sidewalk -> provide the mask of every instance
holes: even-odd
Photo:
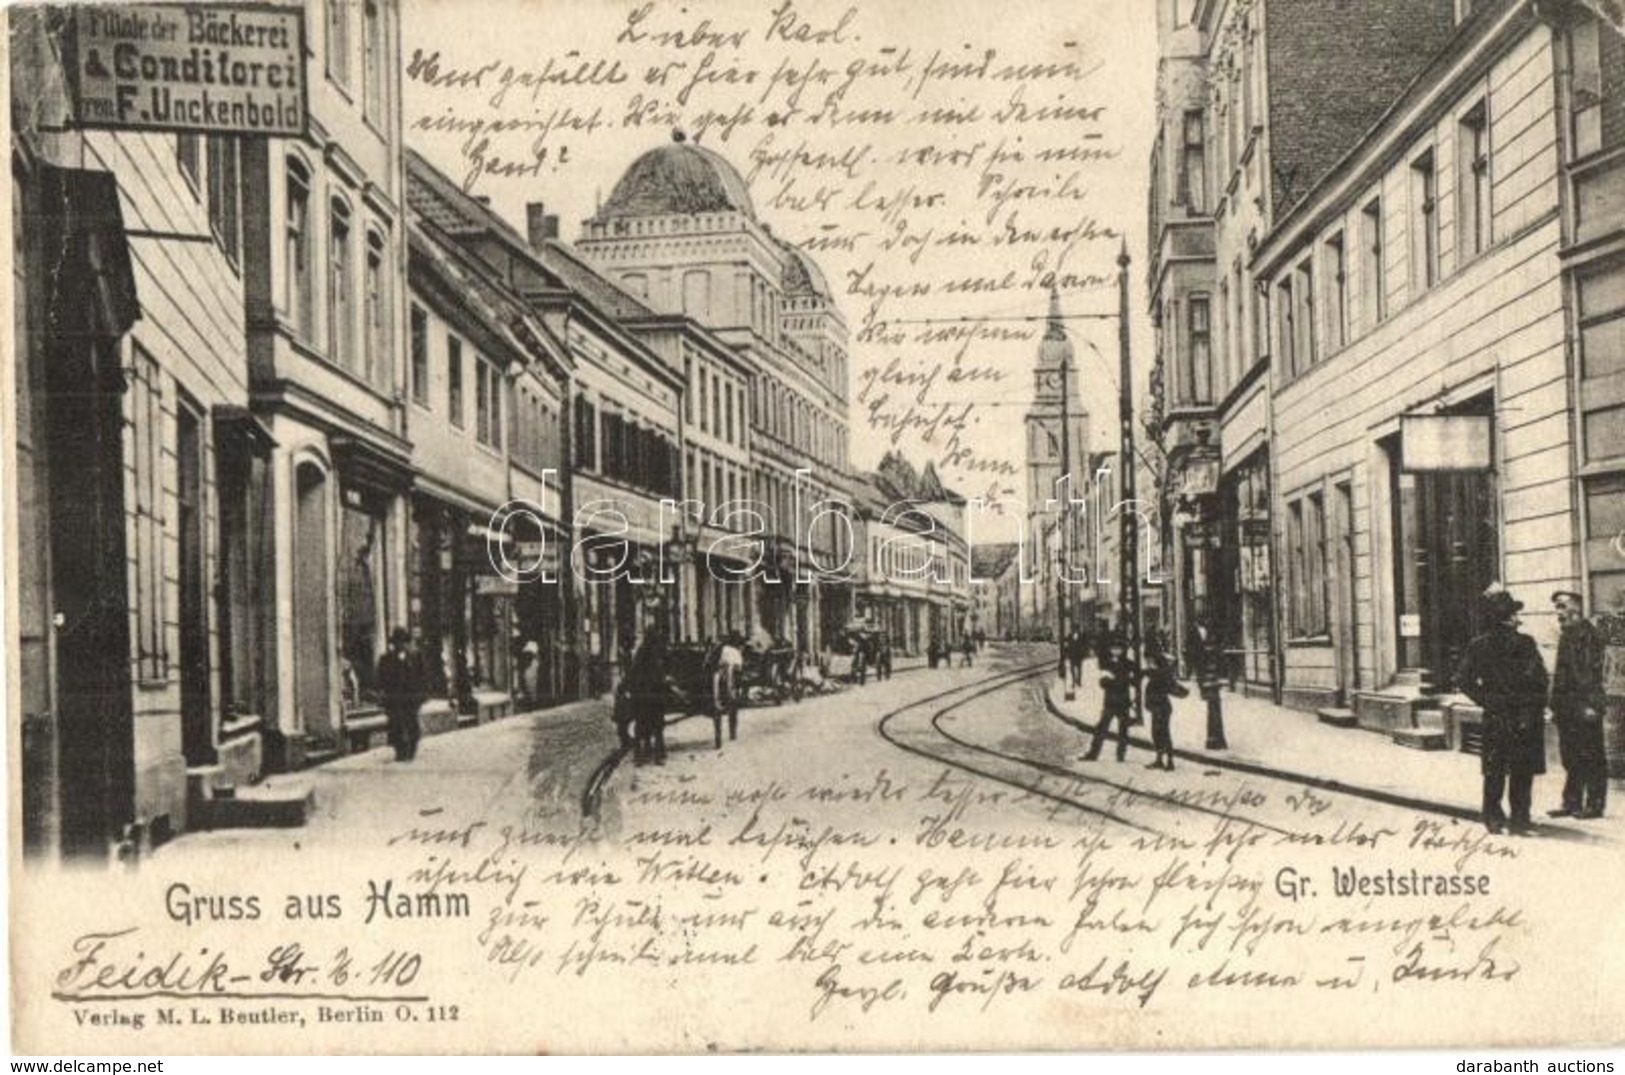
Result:
[[[1206,750],[1206,706],[1190,682],[1191,696],[1174,701],[1172,736],[1178,761],[1275,778],[1417,810],[1478,822],[1482,785],[1479,756],[1457,752],[1418,750],[1397,745],[1385,735],[1357,728],[1342,728],[1320,722],[1317,716],[1226,690],[1223,694],[1223,721],[1227,750]],[[1618,780],[1611,782],[1607,816],[1599,820],[1548,819],[1546,812],[1558,804],[1564,773],[1554,750],[1548,753],[1546,775],[1534,781],[1534,819],[1539,825],[1614,840],[1625,840],[1625,791]],[[1102,707],[1097,670],[1093,661],[1087,663],[1075,701],[1067,702],[1059,680],[1051,682],[1046,698],[1051,711],[1063,720],[1091,731]],[[1145,752],[1152,749],[1148,722],[1131,728],[1131,744]],[[1110,739],[1102,754],[1110,758]]]

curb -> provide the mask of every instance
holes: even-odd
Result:
[[[1258,776],[1289,781],[1314,788],[1353,796],[1398,807],[1447,816],[1476,824],[1483,820],[1478,810],[1401,793],[1351,784],[1329,778],[1309,775],[1253,762],[1187,749],[1175,749],[1174,754],[1183,760]],[[1093,733],[1095,725],[1086,723],[1062,711],[1053,698],[1054,685],[1044,691],[1045,703],[1051,714],[1066,724]],[[1129,741],[1131,745],[1147,750],[1155,749],[1149,739],[1130,735]]]

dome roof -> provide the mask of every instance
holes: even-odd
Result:
[[[735,168],[717,153],[682,140],[679,133],[675,141],[644,153],[628,168],[597,215],[601,218],[645,217],[736,210],[755,215],[746,184]]]
[[[831,299],[831,293],[827,281],[818,265],[810,255],[787,243],[780,243],[787,256],[782,281],[783,289],[788,296],[811,293],[823,299]]]

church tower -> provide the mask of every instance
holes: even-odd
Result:
[[[1080,495],[1088,482],[1089,416],[1082,403],[1074,351],[1062,319],[1058,294],[1051,289],[1048,321],[1034,372],[1034,401],[1027,413],[1027,476],[1026,493],[1029,519],[1045,516],[1045,501],[1057,497],[1057,480],[1068,471],[1073,475],[1074,495]],[[1062,460],[1062,439],[1069,440],[1070,468]],[[1068,438],[1062,438],[1063,415],[1068,429]]]
[[[1049,627],[1053,618],[1054,559],[1060,549],[1056,531],[1060,516],[1060,504],[1046,503],[1059,497],[1057,482],[1065,472],[1072,474],[1071,496],[1080,498],[1088,487],[1089,416],[1082,403],[1074,350],[1065,327],[1057,291],[1051,288],[1048,319],[1034,371],[1034,398],[1026,416],[1026,554],[1031,598],[1030,623]],[[1071,466],[1063,457],[1063,441]],[[1068,436],[1061,436],[1064,422]]]

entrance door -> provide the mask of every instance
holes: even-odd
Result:
[[[183,399],[177,408],[178,543],[179,563],[179,663],[183,750],[187,766],[204,765],[214,760],[213,732],[210,709],[210,664],[208,648],[207,595],[204,554],[203,465],[202,421],[200,412]]]
[[[1359,672],[1359,643],[1355,603],[1354,505],[1351,483],[1344,482],[1336,485],[1335,492],[1335,587],[1339,689],[1343,703],[1348,704],[1353,695],[1361,686]]]
[[[1499,564],[1494,479],[1491,472],[1444,472],[1417,474],[1420,534],[1425,550],[1418,579],[1421,613],[1423,659],[1437,691],[1453,690],[1454,672],[1469,640],[1486,627],[1479,615],[1480,595],[1497,577]]]

